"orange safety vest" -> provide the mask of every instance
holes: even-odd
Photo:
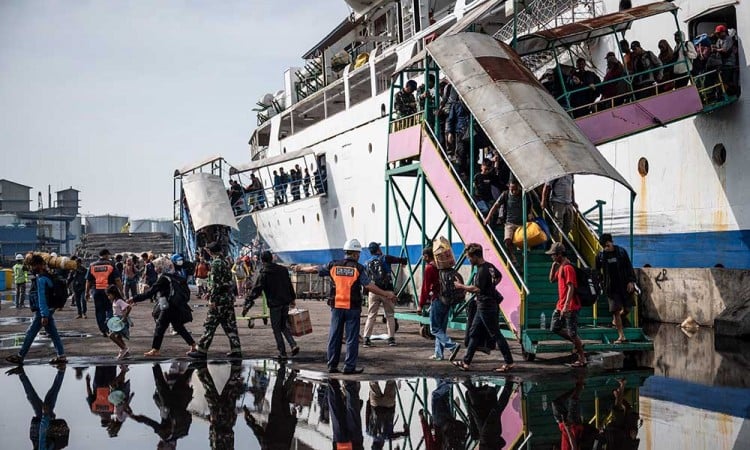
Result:
[[[97,413],[109,412],[110,413],[114,412],[114,406],[108,399],[110,391],[108,387],[97,387],[95,394],[95,399],[91,406],[92,412]]]
[[[110,262],[106,261],[101,261],[91,264],[90,269],[89,269],[95,280],[95,289],[100,290],[104,290],[110,285],[109,281],[110,275],[114,272],[115,268]]]
[[[333,300],[333,307],[343,309],[361,309],[362,301],[362,287],[359,281],[361,267],[358,262],[350,260],[333,261],[329,274],[332,280]]]

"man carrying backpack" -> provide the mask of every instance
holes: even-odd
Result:
[[[393,264],[406,264],[409,260],[382,254],[380,247],[380,243],[374,242],[370,242],[368,248],[372,256],[365,265],[368,276],[377,287],[385,291],[392,291],[394,289],[390,265]],[[372,347],[371,336],[373,327],[381,305],[382,303],[387,325],[389,346],[396,346],[395,336],[396,328],[394,312],[394,303],[387,299],[372,292],[368,293],[368,314],[364,329],[364,340],[363,347]]]
[[[614,343],[619,344],[627,342],[623,329],[623,322],[627,320],[626,317],[633,305],[631,295],[635,288],[636,279],[632,264],[626,250],[619,246],[614,245],[612,235],[607,232],[600,237],[600,243],[604,250],[598,254],[596,261],[596,270],[601,273],[605,292],[608,298],[609,310],[613,317],[613,325],[617,328],[618,338]]]
[[[443,360],[445,348],[450,351],[449,361],[453,361],[457,355],[460,348],[460,344],[453,341],[447,334],[447,329],[450,309],[453,304],[442,301],[441,282],[441,275],[436,266],[434,260],[433,249],[429,246],[424,248],[422,253],[423,259],[426,263],[424,272],[419,311],[421,314],[421,309],[425,304],[429,304],[430,332],[435,338],[435,351],[431,358],[434,360]],[[454,269],[447,269],[453,272],[449,275],[455,275]]]
[[[34,275],[29,295],[30,307],[34,315],[31,323],[26,333],[24,341],[18,354],[7,357],[6,361],[13,364],[22,365],[25,357],[29,351],[34,340],[42,327],[44,327],[54,346],[57,356],[51,360],[49,364],[65,364],[67,360],[65,355],[64,348],[53,317],[54,310],[51,305],[56,303],[61,299],[53,297],[60,295],[55,291],[53,280],[47,269],[44,259],[39,255],[32,255],[30,262],[31,270]],[[66,297],[62,295],[62,305],[65,305]]]

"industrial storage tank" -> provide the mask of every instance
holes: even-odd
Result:
[[[152,225],[151,230],[153,232],[157,232],[166,233],[172,235],[174,231],[174,224],[172,220],[166,219],[162,219],[160,220],[156,220],[152,221]]]
[[[130,233],[151,233],[154,226],[155,221],[151,219],[138,219],[130,221]]]
[[[128,217],[124,216],[106,215],[102,215],[98,216],[92,216],[86,217],[86,234],[105,234],[120,233],[125,225],[128,223]]]

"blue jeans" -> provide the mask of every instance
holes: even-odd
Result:
[[[344,371],[350,371],[355,369],[358,357],[361,309],[351,309],[331,308],[331,323],[329,332],[327,354],[327,364],[329,369],[337,368],[339,363],[341,352],[341,343],[345,329],[346,333],[346,357],[344,367]]]
[[[84,290],[79,292],[74,292],[73,296],[75,301],[76,306],[78,315],[82,315],[87,313],[87,308],[86,295]]]
[[[23,358],[27,355],[34,340],[42,327],[42,318],[39,312],[37,311],[28,329],[22,346],[18,354]],[[48,323],[45,329],[52,341],[58,356],[64,355],[64,348],[52,314],[48,317]]]
[[[439,299],[436,299],[431,302],[429,311],[430,325],[430,332],[435,336],[435,356],[442,358],[444,349],[454,349],[457,344],[453,341],[451,339],[446,333],[450,309],[450,307],[442,303]]]
[[[107,322],[112,316],[112,302],[108,299],[104,290],[97,289],[93,291],[93,295],[95,314],[97,325],[101,332],[107,334],[109,331],[107,326]]]

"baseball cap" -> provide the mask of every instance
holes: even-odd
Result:
[[[727,27],[724,25],[720,25],[722,24],[715,26],[715,31],[716,33],[727,32]]]
[[[368,248],[371,252],[379,249],[381,244],[373,241],[368,244]]]
[[[545,254],[552,255],[566,252],[566,249],[563,243],[559,242],[554,242],[551,246],[549,250],[545,252]]]

